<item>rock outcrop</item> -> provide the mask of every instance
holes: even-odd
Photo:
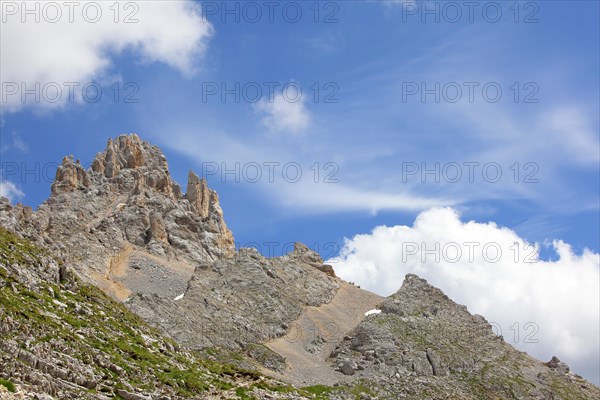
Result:
[[[568,367],[555,358],[544,364],[515,349],[494,333],[491,326],[482,316],[470,314],[466,308],[453,302],[444,293],[416,275],[407,275],[400,290],[380,304],[381,313],[367,316],[360,325],[341,342],[332,354],[332,368],[336,368],[345,374],[352,374],[370,381],[383,383],[388,396],[396,398],[509,399],[593,399],[598,397],[600,390],[576,375],[569,373]]]
[[[85,170],[80,164],[79,160],[73,161],[72,155],[71,157],[65,157],[62,162],[61,166],[58,167],[55,181],[52,186],[52,193],[55,194],[64,191],[84,190],[90,186],[90,180]]]
[[[269,259],[262,256],[254,249],[241,249],[235,257],[220,259],[197,266],[187,285],[177,300],[156,294],[151,296],[140,291],[126,301],[127,306],[148,321],[161,328],[182,344],[191,348],[214,346],[236,349],[244,348],[248,343],[257,343],[283,335],[305,306],[317,306],[330,302],[339,287],[337,281],[302,260],[308,257],[320,257],[302,245],[297,245],[294,251],[285,256]]]
[[[235,251],[233,236],[226,225],[217,194],[206,187],[206,181],[199,181],[189,194],[182,195],[179,185],[171,179],[166,159],[160,149],[142,141],[136,134],[119,136],[116,140],[109,140],[105,151],[98,154],[87,171],[71,157],[66,157],[57,170],[50,198],[33,213],[20,206],[13,207],[7,202],[0,203],[0,221],[3,226],[23,234],[32,240],[50,247],[53,252],[73,264],[77,272],[93,282],[105,274],[108,261],[129,246],[172,260],[200,263],[234,255]],[[190,177],[197,176],[191,172]]]
[[[209,191],[207,183],[205,179],[200,179],[193,171],[189,171],[186,193],[186,197],[190,203],[191,207],[200,217],[205,218],[209,216],[210,203],[215,200],[213,193]]]

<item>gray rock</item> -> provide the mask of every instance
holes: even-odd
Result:
[[[553,356],[551,360],[547,363],[544,365],[546,365],[551,369],[562,375],[568,374],[570,372],[570,368],[566,363],[562,362],[555,356]]]
[[[343,362],[338,365],[338,371],[339,371],[346,375],[354,375],[356,367],[355,364],[349,363],[351,362],[345,361],[347,362]]]
[[[129,392],[122,389],[118,389],[116,393],[125,400],[152,400],[152,398],[153,397],[140,394],[134,393]]]

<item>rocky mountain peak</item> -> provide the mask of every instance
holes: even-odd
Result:
[[[193,171],[189,171],[186,194],[182,194],[180,186],[171,177],[166,158],[159,147],[142,140],[137,134],[133,133],[108,140],[105,150],[97,154],[87,171],[73,156],[65,157],[57,170],[55,180],[52,186],[52,196],[57,197],[62,193],[67,193],[79,190],[85,192],[95,192],[101,196],[111,196],[126,194],[138,196],[151,197],[157,192],[173,200],[187,200],[188,206],[194,214],[206,220],[210,215],[215,215],[216,220],[222,220],[222,211],[217,193],[213,190],[209,189],[206,180],[197,176]],[[138,203],[146,201],[138,199]],[[213,230],[218,229],[213,226]]]
[[[92,165],[92,170],[100,173],[109,178],[114,178],[123,169],[134,169],[146,166],[152,168],[162,170],[168,174],[168,168],[165,156],[159,148],[141,140],[137,134],[134,133],[129,135],[122,135],[113,140],[109,138],[105,151],[97,154]]]
[[[225,224],[217,193],[209,188],[207,182],[190,170],[187,192],[184,196],[179,186],[171,177],[165,155],[158,147],[140,139],[135,133],[108,140],[105,150],[96,155],[88,169],[72,156],[65,157],[57,169],[50,196],[35,212],[25,215],[20,207],[4,206],[0,208],[0,220],[6,227],[53,248],[62,256],[74,261],[76,269],[96,284],[106,273],[105,264],[120,263],[119,253],[144,252],[169,259],[203,263],[222,257],[231,256],[235,251],[233,236]]]
[[[498,336],[483,316],[470,314],[465,306],[455,303],[440,290],[418,276],[408,274],[398,292],[387,298],[377,307],[382,311],[365,317],[355,329],[338,344],[332,355],[337,370],[358,379],[384,382],[393,398],[507,399],[511,398],[528,399],[586,399],[597,398],[598,389],[570,371],[568,366],[555,357],[547,363],[542,363],[515,349]]]
[[[57,170],[55,181],[52,185],[52,195],[56,196],[62,192],[71,192],[78,189],[83,191],[101,187],[107,184],[112,187],[109,191],[122,193],[127,192],[139,195],[150,189],[177,200],[181,195],[180,187],[171,179],[166,158],[159,148],[142,140],[135,134],[118,136],[115,140],[109,139],[105,150],[97,154],[88,170],[84,169],[79,160],[74,161],[72,156],[65,157]]]
[[[86,170],[73,155],[64,158],[56,173],[51,196],[35,211],[0,197],[0,297],[12,312],[8,319],[0,304],[0,373],[20,368],[22,377],[33,376],[34,384],[54,393],[100,387],[101,381],[109,377],[104,369],[97,376],[85,375],[88,367],[77,363],[75,375],[61,368],[74,363],[70,354],[51,368],[40,360],[47,359],[47,324],[60,319],[66,309],[74,312],[64,323],[73,325],[78,338],[92,348],[100,343],[93,340],[99,331],[89,331],[89,318],[98,315],[98,328],[122,319],[105,317],[119,308],[106,306],[100,315],[97,304],[86,296],[77,297],[75,275],[96,286],[161,331],[185,349],[202,350],[209,347],[247,355],[256,362],[290,384],[307,385],[366,383],[373,394],[362,399],[388,398],[525,399],[598,399],[599,389],[571,372],[568,366],[556,357],[544,364],[509,346],[482,316],[472,314],[422,278],[409,273],[397,293],[385,299],[340,280],[317,252],[298,242],[285,256],[266,258],[254,249],[235,249],[233,236],[225,224],[217,193],[195,173],[189,170],[185,195],[171,178],[166,159],[160,149],[132,134],[111,139]],[[17,318],[34,327],[42,320],[37,333],[40,346],[34,358],[31,352],[23,353],[15,340],[7,348],[4,334],[11,333]],[[147,365],[146,354],[156,360],[154,342],[135,340],[135,358]],[[123,344],[121,324],[118,329],[108,329],[98,351],[112,347],[114,336]],[[57,387],[51,389],[30,372],[38,368]],[[130,395],[135,389],[116,391],[121,398],[170,398]],[[40,309],[43,318],[30,319],[30,310],[39,307],[44,298],[48,303]],[[56,330],[69,335],[66,344],[80,343],[64,327]],[[30,295],[46,283],[54,285],[40,290],[46,295]],[[15,290],[15,277],[29,292]],[[122,352],[131,355],[131,346],[126,342]],[[99,393],[97,397],[72,396],[68,398],[109,398]],[[124,370],[108,368],[119,378]],[[50,306],[60,313],[48,318]],[[146,369],[145,381],[151,380],[151,368]],[[155,369],[162,371],[173,368],[166,364]],[[356,398],[356,392],[349,397],[322,397],[340,399]],[[23,330],[21,342],[32,334]],[[18,360],[33,360],[28,367]],[[67,386],[60,382],[71,379]]]
[[[428,281],[413,274],[407,274],[401,287],[396,293],[389,297],[381,305],[381,309],[385,312],[393,313],[399,315],[412,315],[417,314],[423,310],[428,309],[436,312],[443,310],[454,309],[457,305],[451,300],[439,289],[428,283]],[[458,306],[463,308],[465,306]]]

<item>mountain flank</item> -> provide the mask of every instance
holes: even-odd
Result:
[[[557,357],[544,364],[513,348],[496,335],[484,317],[471,314],[418,276],[408,275],[398,292],[386,299],[341,280],[318,254],[299,242],[286,256],[268,258],[249,248],[236,248],[217,195],[202,178],[190,170],[185,191],[172,179],[162,150],[132,134],[111,139],[86,170],[74,157],[65,157],[57,171],[49,198],[35,210],[0,198],[0,398],[75,399],[326,399],[600,399],[600,389],[569,370]]]

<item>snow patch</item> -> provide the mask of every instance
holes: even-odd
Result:
[[[370,310],[366,312],[365,311],[365,316],[380,314],[382,311],[377,309],[374,309]]]
[[[181,300],[184,296],[184,293],[181,294],[174,298],[174,302],[175,301]]]

